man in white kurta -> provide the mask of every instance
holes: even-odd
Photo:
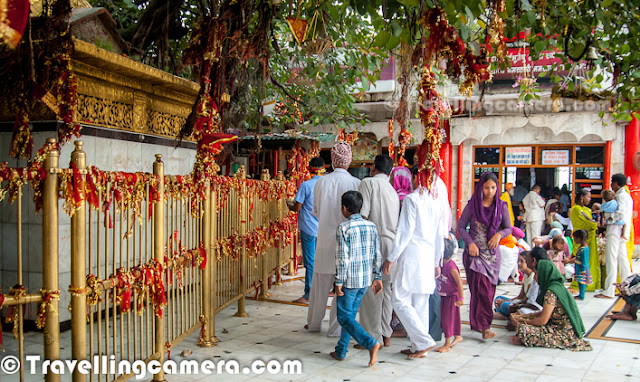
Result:
[[[416,183],[417,168],[413,168],[412,172],[415,191],[404,199],[395,238],[391,252],[383,267],[385,273],[389,274],[392,263],[397,263],[392,276],[393,289],[392,294],[392,302],[393,308],[404,327],[411,342],[411,349],[402,352],[412,358],[420,357],[435,345],[435,341],[429,334],[429,296],[434,292],[436,267],[435,256],[442,253],[444,245],[443,238],[447,228],[443,226],[442,219],[443,209],[436,197],[425,188],[420,188]]]
[[[389,181],[389,176],[393,168],[393,160],[387,155],[377,155],[371,170],[371,177],[365,179],[360,183],[359,190],[363,197],[363,203],[361,211],[362,216],[376,225],[380,240],[382,260],[386,260],[390,251],[395,235],[400,209],[399,199],[395,190]],[[389,346],[389,340],[393,331],[390,324],[392,315],[390,275],[382,275],[383,292],[376,295],[372,288],[368,289],[361,303],[359,313],[359,321],[364,330],[380,343]]]
[[[615,199],[618,204],[618,214],[623,217],[624,225],[614,224],[608,224],[606,230],[606,246],[605,250],[606,258],[606,267],[607,275],[602,293],[596,294],[595,297],[602,298],[614,298],[617,280],[619,275],[620,280],[625,280],[631,273],[631,269],[628,256],[627,243],[629,239],[633,216],[633,199],[626,190],[626,186],[627,180],[625,174],[616,174],[612,176],[611,185],[612,189],[615,193]]]
[[[448,233],[451,229],[452,223],[452,216],[447,186],[442,179],[438,176],[435,181],[435,196],[438,203],[442,210],[442,219],[443,229],[442,231],[444,235],[443,240],[448,237]],[[439,295],[436,293],[430,294],[429,309],[429,333],[435,341],[439,341],[442,337],[442,333],[440,311],[441,310],[440,305],[441,300]],[[444,245],[440,253],[435,253],[434,260],[437,269],[442,266],[442,260],[444,253]],[[436,289],[438,282],[439,272],[436,272]]]
[[[318,180],[314,188],[314,200],[312,214],[318,218],[318,229],[312,283],[310,292],[307,322],[306,328],[311,332],[319,332],[325,315],[329,293],[334,283],[336,268],[336,261],[337,243],[336,232],[340,223],[346,221],[341,211],[341,196],[348,191],[357,191],[361,180],[351,176],[347,170],[351,162],[352,154],[350,145],[339,141],[331,150],[333,172],[324,176]],[[341,329],[337,319],[335,299],[330,312],[330,326],[327,335],[333,337],[340,336]]]
[[[526,224],[526,230],[527,240],[530,246],[534,247],[533,238],[540,236],[543,224],[545,220],[545,203],[543,199],[539,194],[541,190],[540,185],[534,185],[531,191],[526,195],[522,201],[525,209],[525,213],[524,216]]]

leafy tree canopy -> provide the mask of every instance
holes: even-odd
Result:
[[[310,0],[90,0],[94,6],[104,6],[111,12],[123,36],[131,45],[133,56],[147,63],[197,81],[201,72],[183,64],[182,55],[195,28],[203,17],[231,18],[240,17],[257,27],[265,16],[269,19],[267,68],[254,58],[245,59],[243,74],[237,72],[228,88],[231,98],[226,126],[262,130],[268,123],[261,118],[262,105],[268,101],[282,102],[290,106],[295,100],[303,118],[302,124],[295,119],[274,121],[286,128],[309,124],[336,123],[351,127],[367,121],[354,107],[358,97],[376,81],[385,59],[392,52],[397,53],[401,44],[413,47],[419,46],[430,32],[419,20],[426,10],[438,7],[445,11],[449,24],[456,28],[461,39],[476,51],[497,32],[508,38],[513,38],[525,31],[529,32],[526,39],[532,59],[537,59],[543,52],[554,51],[564,62],[543,73],[557,83],[563,80],[557,71],[568,70],[585,58],[591,58],[585,81],[578,87],[581,92],[613,91],[616,98],[614,113],[615,118],[630,120],[630,112],[640,109],[637,91],[640,79],[640,1],[604,0],[565,1],[559,0],[470,0],[441,1],[431,0],[356,0],[334,1]],[[309,29],[307,40],[330,41],[331,47],[323,51],[322,44],[311,45],[295,41],[285,17],[295,17],[307,20]],[[614,78],[609,89],[598,89],[608,76]],[[507,66],[508,62],[499,60],[495,65]],[[255,10],[270,8],[269,12],[260,13]],[[490,55],[496,55],[498,51],[494,45]],[[596,57],[586,55],[595,50]]]

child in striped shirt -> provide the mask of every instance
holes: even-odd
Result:
[[[363,297],[370,286],[377,295],[382,289],[382,260],[376,224],[364,219],[360,214],[363,202],[362,195],[357,191],[348,191],[342,195],[342,215],[349,220],[340,224],[337,230],[337,237],[338,247],[336,255],[335,293],[337,300],[337,319],[342,327],[342,334],[334,352],[329,353],[333,358],[340,361],[345,359],[349,342],[352,336],[359,345],[369,350],[370,356],[369,367],[377,362],[377,353],[381,345],[362,328],[355,318]]]

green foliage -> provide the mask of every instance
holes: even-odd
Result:
[[[365,116],[355,107],[356,102],[368,91],[378,78],[383,65],[390,52],[398,46],[403,38],[408,38],[408,33],[403,20],[389,20],[382,17],[380,1],[356,1],[349,2],[323,2],[318,9],[312,6],[315,2],[302,2],[301,6],[307,11],[301,13],[309,20],[316,9],[324,13],[326,36],[331,39],[334,47],[319,55],[308,54],[302,47],[291,38],[291,32],[280,16],[274,23],[280,53],[272,49],[269,70],[270,76],[285,87],[286,92],[278,86],[268,85],[267,90],[268,99],[290,103],[293,98],[300,100],[298,104],[307,123],[313,125],[334,123],[344,128],[353,129],[356,124],[363,124],[367,122]],[[390,4],[400,9],[401,4],[392,0]]]
[[[269,63],[269,74],[281,87],[266,79],[245,84],[246,95],[232,100],[243,103],[237,109],[252,108],[259,114],[262,102],[297,99],[308,124],[343,123],[351,125],[364,120],[354,106],[360,95],[375,83],[385,57],[396,50],[401,42],[416,45],[422,36],[428,34],[419,24],[420,13],[439,4],[445,10],[450,23],[459,30],[461,38],[477,49],[478,43],[485,43],[491,20],[491,2],[487,0],[455,0],[443,2],[432,0],[305,0],[298,2],[282,2],[274,13],[273,28],[279,51],[272,47]],[[543,52],[555,51],[564,61],[544,74],[553,82],[575,87],[574,83],[558,75],[558,70],[570,70],[575,62],[571,59],[583,59],[588,46],[594,46],[599,57],[591,62],[593,76],[587,78],[572,91],[583,89],[589,91],[614,92],[617,98],[614,116],[627,121],[630,111],[640,110],[637,90],[640,85],[640,0],[593,0],[575,1],[553,0],[505,0],[506,11],[500,14],[504,19],[504,35],[510,39],[520,32],[529,31],[528,43],[532,59],[538,59]],[[335,47],[320,55],[309,55],[293,39],[283,17],[297,15],[310,21],[315,11],[320,11],[324,17],[316,29],[317,36],[330,38]],[[90,0],[94,6],[108,7],[120,31],[126,31],[136,24],[142,11],[154,2],[146,0]],[[191,30],[201,14],[215,10],[200,8],[233,0],[209,2],[186,0],[179,16],[181,25]],[[167,44],[177,63],[173,71],[187,77],[192,75],[180,65],[180,53],[185,47],[185,38],[170,40]],[[535,86],[520,86],[522,101],[528,101],[537,97],[539,90]],[[246,116],[242,123],[247,126],[259,126],[259,118]],[[615,82],[610,88],[599,88],[603,81],[615,74]],[[159,54],[159,47],[151,47],[147,54]],[[509,63],[497,62],[492,67],[506,67]],[[265,7],[271,2],[264,0]]]
[[[335,16],[331,25],[327,25],[327,34],[332,40],[334,47],[319,55],[310,54],[291,38],[291,34],[285,22],[281,20],[275,20],[275,31],[280,53],[272,49],[270,58],[269,75],[285,89],[271,84],[267,86],[267,99],[289,104],[296,100],[307,124],[340,124],[352,128],[355,124],[367,120],[354,106],[359,93],[367,91],[376,80],[386,57],[386,46],[391,38],[400,39],[387,33],[387,41],[381,43],[382,47],[371,46],[374,39],[374,28],[356,13],[332,10],[326,13]],[[275,121],[283,123],[281,127],[290,129],[292,121]]]
[[[104,7],[110,12],[111,16],[115,22],[118,30],[123,31],[135,24],[144,8],[150,2],[146,0],[88,0],[93,7]]]
[[[557,57],[562,57],[564,66],[553,68],[549,74],[552,81],[559,82],[564,79],[553,73],[560,69],[569,70],[575,62],[565,54],[567,53],[575,59],[585,59],[588,45],[594,46],[599,57],[592,61],[593,69],[589,72],[586,81],[579,85],[586,94],[598,91],[604,94],[614,91],[619,101],[614,111],[614,117],[621,120],[629,120],[631,111],[640,110],[640,103],[637,92],[640,80],[636,74],[640,69],[640,1],[610,0],[587,0],[579,2],[556,0],[548,0],[544,2],[535,1],[534,5],[528,4],[527,9],[522,7],[505,22],[506,32],[510,35],[515,35],[516,31],[528,29],[532,32],[529,38],[531,55],[534,60],[543,52],[558,49]],[[614,83],[609,89],[600,89],[605,78],[604,73],[617,75]],[[576,91],[573,81],[567,83],[570,91]]]

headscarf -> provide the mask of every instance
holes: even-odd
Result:
[[[564,226],[558,221],[554,221],[551,225],[552,228],[556,228],[562,231],[564,230]]]
[[[499,245],[508,247],[509,248],[513,248],[517,246],[518,247],[523,249],[521,250],[525,250],[525,248],[517,242],[517,240],[513,235],[509,235],[504,238],[500,240]]]
[[[489,208],[487,213],[483,204],[483,186],[490,172],[485,172],[481,177],[475,188],[475,190],[469,202],[471,206],[473,214],[479,222],[489,228],[488,238],[490,238],[497,233],[502,221],[502,214],[505,207],[505,202],[503,201],[496,195],[493,202]]]
[[[401,202],[405,196],[413,192],[411,171],[405,167],[400,166],[394,168],[391,173],[393,180],[393,187],[397,193]]]
[[[550,230],[549,234],[549,238],[550,240],[555,237],[563,234],[561,229],[556,228],[554,228]]]
[[[564,285],[564,277],[553,263],[549,260],[539,260],[536,267],[539,289],[537,303],[542,306],[544,303],[544,298],[547,290],[551,290],[556,296],[567,314],[575,332],[578,337],[582,338],[585,332],[585,328],[581,317],[573,296],[568,291]]]
[[[331,152],[332,168],[343,168],[347,167],[351,164],[352,158],[352,151],[351,147],[348,143],[344,142],[338,142],[331,148]]]
[[[505,184],[505,191],[509,191],[510,190],[514,187],[513,183],[509,183],[511,182]]]
[[[524,232],[519,228],[517,227],[512,227],[512,235],[517,239],[523,239],[525,236]]]

